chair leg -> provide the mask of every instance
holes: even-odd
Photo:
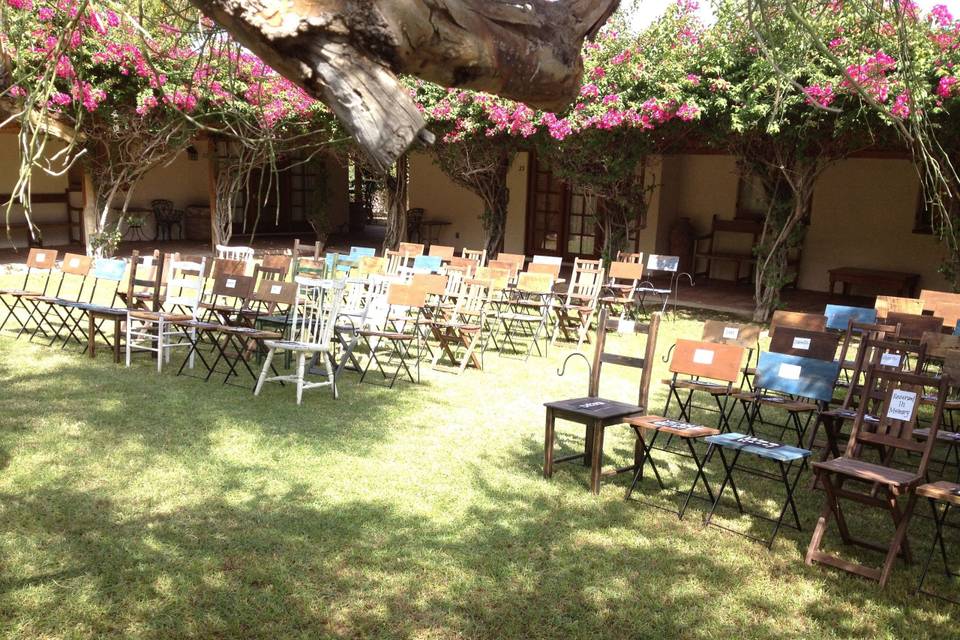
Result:
[[[259,395],[268,373],[276,350],[272,348],[269,350],[254,390],[254,396]]]
[[[128,316],[126,323],[125,331],[126,331],[125,344],[126,362],[125,364],[128,369],[131,365],[131,332],[132,322]]]
[[[305,353],[302,352],[298,354],[297,375],[297,405],[301,404],[304,381],[306,357]]]

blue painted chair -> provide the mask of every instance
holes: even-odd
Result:
[[[875,308],[868,308],[829,304],[825,308],[824,315],[827,319],[826,326],[827,330],[838,331],[847,331],[850,322],[869,324],[875,323],[877,319],[877,312]]]
[[[782,426],[781,439],[791,426],[796,433],[798,445],[802,446],[803,436],[811,420],[825,409],[831,399],[839,372],[839,364],[836,362],[789,354],[770,352],[760,354],[752,393],[737,394],[737,398],[741,400],[750,435],[754,435],[757,419],[762,406],[778,407],[788,414],[787,422]],[[806,415],[806,420],[802,421],[800,415]]]
[[[365,247],[351,246],[349,256],[350,258],[371,257],[376,257],[376,248]]]

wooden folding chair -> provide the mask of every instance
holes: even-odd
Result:
[[[472,278],[479,266],[478,260],[454,256],[450,260],[446,267],[446,272],[448,273],[452,270],[461,270],[466,278]]]
[[[639,263],[615,261],[609,265],[608,280],[599,299],[599,305],[611,308],[620,307],[620,319],[625,319],[629,313],[637,306],[637,288],[643,276],[643,265]]]
[[[886,584],[898,554],[909,560],[910,551],[906,534],[917,498],[916,489],[924,480],[929,459],[940,425],[949,382],[946,376],[937,381],[927,376],[883,370],[871,366],[867,372],[866,389],[876,389],[879,399],[872,419],[868,419],[868,403],[862,402],[858,410],[844,456],[813,463],[813,470],[827,495],[805,557],[806,564],[817,562],[836,567],[879,582],[882,588]],[[854,538],[850,533],[841,500],[851,501],[889,512],[895,528],[893,535],[887,546]],[[862,547],[884,553],[886,558],[880,568],[871,567],[821,551],[824,535],[831,520],[835,520],[843,543]],[[937,387],[939,400],[935,407],[931,426],[924,442],[917,442],[913,433],[924,387]],[[912,455],[900,456],[897,469],[891,466],[896,452],[906,452]],[[865,460],[867,451],[877,452],[877,462]],[[906,506],[901,508],[901,498],[906,498]],[[854,484],[860,490],[849,488],[849,484]]]
[[[924,301],[919,299],[898,297],[894,296],[878,295],[875,300],[875,309],[877,312],[877,317],[882,320],[886,318],[889,313],[901,313],[913,315],[918,315],[922,314],[924,307]]]
[[[899,325],[898,338],[915,343],[919,343],[925,333],[933,332],[940,333],[944,325],[944,319],[936,316],[890,312],[885,319],[886,324],[895,325]]]
[[[369,349],[369,357],[360,379],[361,384],[366,378],[372,364],[376,367],[388,388],[393,388],[402,370],[412,383],[420,383],[420,368],[422,337],[420,327],[427,295],[425,289],[410,284],[392,283],[387,290],[386,297],[387,308],[381,327],[361,330],[359,334]],[[416,378],[407,362],[413,358],[416,373]],[[379,346],[384,344],[388,345],[385,356]],[[416,354],[410,353],[416,345]],[[387,370],[392,366],[392,371]]]
[[[478,267],[486,267],[487,255],[486,249],[478,250],[474,250],[466,248],[463,248],[461,252],[461,257],[468,260],[472,260],[476,262]]]
[[[36,327],[31,335],[30,340],[42,329],[46,335],[45,324],[50,330],[48,346],[52,345],[66,328],[67,332],[64,344],[72,338],[79,344],[83,344],[82,333],[78,335],[74,329],[74,310],[82,303],[92,262],[91,257],[66,252],[61,263],[59,281],[53,293],[30,298],[30,302],[34,305],[38,315]],[[56,319],[56,326],[49,320],[51,313]],[[63,285],[67,285],[66,291]]]
[[[80,332],[84,331],[81,324],[86,317],[86,342],[85,349],[89,357],[94,358],[96,354],[96,338],[98,334],[113,351],[115,363],[121,363],[122,330],[127,311],[125,307],[118,308],[116,304],[120,297],[120,284],[127,270],[126,261],[119,259],[98,258],[93,269],[93,282],[87,300],[78,304],[76,308],[80,313],[73,317],[73,330]],[[112,321],[113,323],[112,341],[103,331],[103,324]],[[107,305],[96,301],[102,298],[110,300]],[[107,287],[108,293],[104,293],[103,285]],[[63,347],[67,344],[65,339]]]
[[[573,460],[582,460],[585,466],[590,466],[590,489],[595,494],[599,493],[603,459],[602,454],[605,427],[623,424],[628,417],[643,415],[646,411],[660,319],[660,314],[652,314],[648,324],[625,323],[609,318],[605,309],[600,312],[592,362],[581,352],[572,353],[567,357],[559,374],[563,375],[570,358],[579,356],[588,362],[589,370],[587,396],[546,403],[544,467],[544,477],[551,478],[556,464]],[[603,364],[618,365],[641,369],[641,375],[637,404],[627,403],[600,397],[600,380]],[[584,452],[558,458],[554,458],[555,423],[557,418],[585,425]],[[607,336],[610,331],[626,331],[647,335],[643,358],[607,351]],[[614,474],[636,471],[642,461],[643,447],[638,441],[634,453],[633,465],[611,471]]]
[[[553,297],[553,278],[549,273],[520,273],[517,285],[500,304],[500,309],[496,316],[504,335],[499,350],[501,356],[505,355],[505,349],[509,345],[512,355],[522,356],[524,360],[528,359],[534,347],[539,355],[545,356],[549,345],[549,328],[551,305]],[[542,336],[544,344],[542,351],[539,344]],[[523,341],[523,349],[518,348],[518,341]],[[528,337],[529,341],[523,340]]]
[[[667,398],[662,417],[671,418],[671,403],[676,400],[679,419],[689,423],[693,422],[692,408],[718,412],[718,427],[725,432],[731,429],[728,423],[728,402],[733,392],[734,385],[739,379],[744,357],[744,348],[738,345],[680,339],[675,343],[670,365],[671,378],[662,381],[668,386]],[[717,407],[693,406],[693,398],[697,393],[711,396]],[[682,399],[680,391],[687,392]]]
[[[3,321],[0,325],[1,332],[11,318],[19,324],[17,339],[21,336],[34,315],[32,305],[28,305],[28,300],[36,297],[46,295],[50,283],[52,270],[54,268],[58,253],[54,250],[33,248],[29,251],[26,263],[26,270],[23,283],[20,287],[0,289],[0,299],[7,311]],[[30,281],[33,276],[42,276],[42,286]],[[27,314],[27,318],[22,318],[17,315],[17,310],[22,309]]]
[[[669,285],[665,287],[660,286],[652,280],[647,280],[638,284],[637,292],[640,296],[638,302],[642,312],[646,313],[646,295],[656,296],[660,302],[661,313],[666,311],[671,295],[676,299],[678,295],[679,283],[679,257],[654,254],[648,254],[645,259],[645,273],[649,278],[658,273],[669,275]],[[637,254],[628,254],[626,261],[632,261]]]
[[[427,255],[441,258],[442,261],[447,262],[454,257],[455,252],[455,248],[451,246],[431,244]]]
[[[565,340],[572,341],[576,339],[578,350],[587,339],[589,331],[603,285],[605,271],[600,260],[587,260],[576,258],[571,278],[571,282],[563,301],[555,301],[553,307],[556,320],[552,331],[551,344],[555,343],[558,335],[562,333]]]
[[[759,326],[755,325],[715,320],[705,320],[703,327],[701,340],[705,342],[738,345],[746,350],[745,366],[741,372],[739,388],[750,387],[750,382],[747,377],[747,370],[754,371],[754,367],[751,362],[755,364],[760,352],[759,340],[761,331]]]
[[[486,283],[474,280],[464,280],[454,306],[447,317],[434,319],[431,323],[431,332],[439,345],[432,362],[432,367],[437,369],[441,359],[445,354],[451,366],[456,367],[456,372],[461,373],[470,365],[482,371],[486,339],[489,331],[488,322],[488,306],[490,290]]]
[[[496,261],[503,264],[507,264],[511,265],[511,275],[512,281],[517,282],[518,274],[524,270],[524,265],[526,261],[525,255],[500,252],[496,257]]]

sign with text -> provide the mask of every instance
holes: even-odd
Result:
[[[885,353],[881,355],[880,362],[880,366],[893,367],[900,367],[901,361],[901,355],[894,353]]]
[[[782,363],[778,370],[778,377],[789,380],[799,380],[801,375],[801,366],[787,363]]]
[[[900,389],[894,389],[891,395],[886,416],[891,419],[902,421],[908,421],[912,418],[917,399],[917,393]]]
[[[795,337],[792,343],[792,348],[799,350],[809,350],[811,343],[811,338]]]
[[[755,446],[767,449],[773,449],[785,446],[780,443],[769,441],[752,436],[743,436],[735,439],[735,442],[746,445]]]
[[[738,327],[726,327],[723,329],[722,338],[727,339],[734,340],[738,338],[740,330]]]

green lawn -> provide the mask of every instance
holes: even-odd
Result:
[[[293,389],[270,385],[258,399],[246,390],[155,371],[150,360],[140,357],[130,370],[113,364],[106,350],[96,360],[11,338],[8,331],[0,341],[0,631],[5,638],[89,637],[396,638],[735,638],[956,638],[956,609],[932,598],[914,596],[919,564],[898,566],[887,588],[824,567],[806,567],[801,560],[822,498],[802,481],[799,499],[805,532],[785,530],[772,550],[716,528],[702,529],[703,502],[693,504],[686,519],[623,497],[627,475],[605,483],[599,498],[588,493],[586,468],[563,464],[550,482],[542,477],[543,401],[584,394],[587,368],[577,361],[562,379],[555,373],[568,348],[525,363],[489,355],[485,372],[425,373],[423,384],[386,390],[345,377],[338,402],[325,390],[306,392],[303,406],[295,406]],[[653,407],[663,406],[665,365],[659,358],[677,336],[699,337],[699,321],[687,318],[663,324]],[[637,378],[633,371],[609,367],[602,385],[605,396],[635,398]],[[625,427],[609,429],[606,451],[620,464],[632,456],[633,435]],[[773,510],[776,487],[742,481],[744,499]],[[735,517],[732,501],[724,505],[725,524],[766,535],[768,524]],[[932,526],[917,518],[910,529],[917,556],[925,557]],[[634,496],[669,508],[677,500],[648,481]],[[691,479],[690,465],[661,457],[661,465],[685,489]],[[579,447],[581,432],[566,424],[558,439],[567,452]],[[889,523],[866,519],[861,528],[889,531]],[[634,338],[612,339],[620,349],[631,349]]]

